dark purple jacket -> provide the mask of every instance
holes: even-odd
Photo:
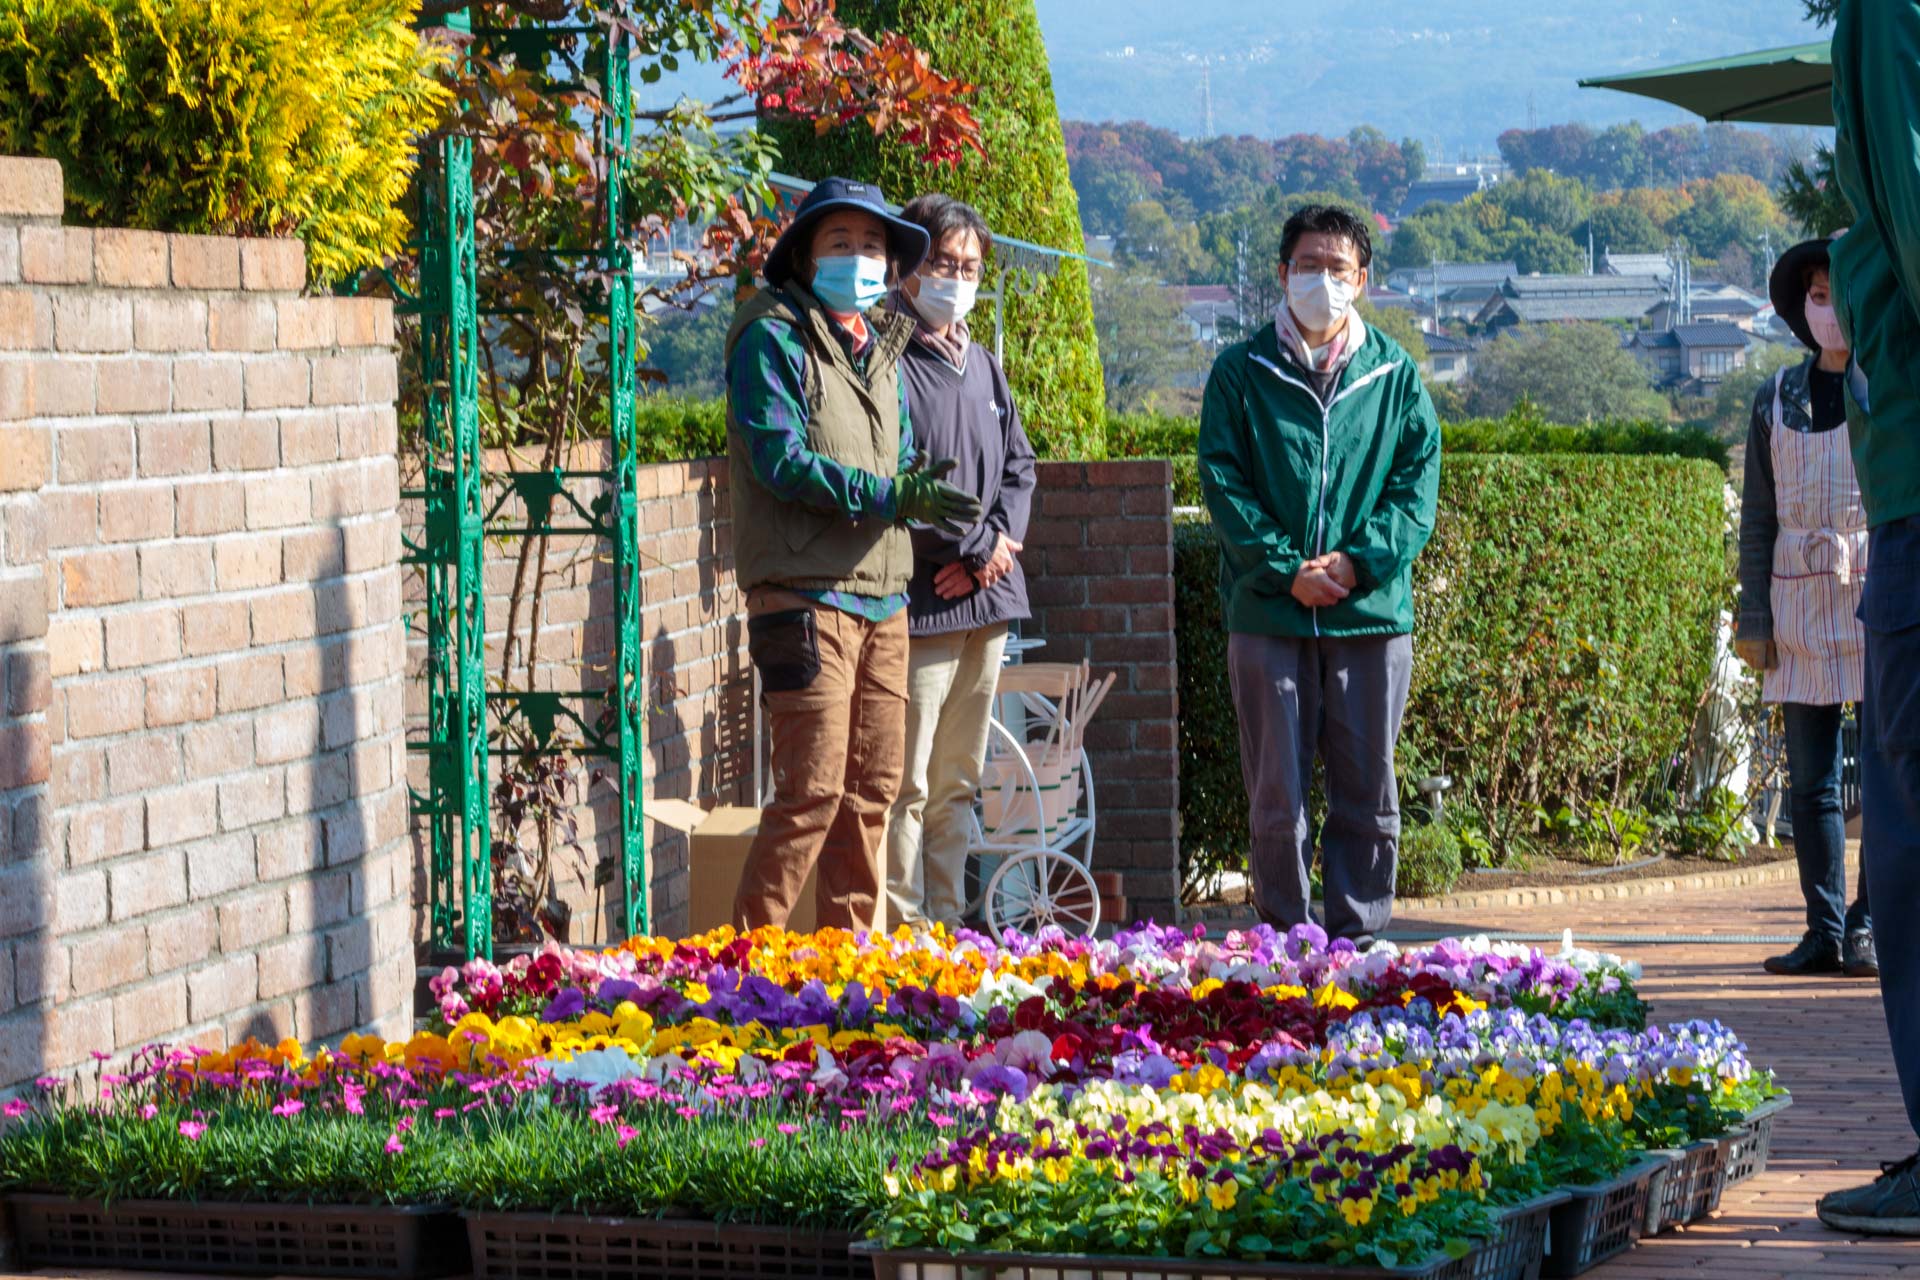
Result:
[[[1030,617],[1024,573],[1016,553],[1014,569],[989,589],[954,600],[940,599],[932,584],[938,569],[959,559],[978,569],[992,555],[999,534],[1025,542],[1035,481],[1035,454],[1024,432],[1004,374],[991,352],[975,342],[969,345],[964,370],[958,369],[916,337],[900,360],[915,443],[933,459],[955,458],[959,465],[950,482],[982,499],[984,519],[962,536],[928,528],[914,527],[915,570],[910,589],[909,622],[911,635],[943,634],[1009,622]]]

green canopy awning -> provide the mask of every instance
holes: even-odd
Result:
[[[1672,103],[1712,121],[1820,126],[1832,126],[1830,45],[1824,41],[1627,74],[1580,80],[1581,87],[1613,89]]]

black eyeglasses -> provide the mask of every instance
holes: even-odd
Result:
[[[1350,284],[1356,284],[1363,268],[1358,263],[1327,263],[1311,260],[1300,260],[1296,259],[1288,264],[1291,271],[1310,275],[1325,273]]]
[[[928,258],[924,268],[927,274],[939,278],[956,279],[977,283],[983,279],[984,263],[978,260],[962,262],[943,255],[936,255]]]

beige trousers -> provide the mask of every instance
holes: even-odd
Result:
[[[966,906],[965,867],[972,806],[979,787],[989,732],[989,721],[1008,634],[1006,624],[912,639],[910,649],[904,774],[888,832],[887,887],[890,923],[958,925]]]

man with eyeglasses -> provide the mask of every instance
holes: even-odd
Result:
[[[1011,621],[1029,616],[1025,581],[1019,561],[1035,483],[1035,459],[1001,368],[991,352],[970,339],[966,318],[976,298],[992,236],[974,208],[943,194],[927,194],[906,204],[901,217],[925,230],[931,247],[923,265],[892,293],[888,306],[914,322],[914,334],[899,363],[911,405],[914,445],[934,456],[958,461],[949,481],[980,501],[982,517],[961,532],[920,525],[913,530],[914,570],[909,592],[909,690],[905,770],[888,833],[889,919],[912,926],[959,925],[966,903],[964,880],[970,813],[983,768],[991,706]]]
[[[1409,688],[1413,618],[1411,568],[1434,528],[1440,458],[1440,428],[1415,362],[1396,342],[1364,323],[1354,307],[1367,285],[1372,245],[1367,224],[1337,207],[1309,206],[1288,219],[1278,272],[1286,296],[1269,324],[1217,357],[1204,394],[1199,441],[1199,471],[1221,552],[1220,584],[1229,640],[1229,677],[1240,724],[1243,779],[1249,796],[1253,901],[1262,919],[1280,929],[1309,921],[1313,847],[1307,797],[1316,755],[1325,763],[1326,812],[1321,836],[1326,932],[1365,948],[1391,919],[1400,822],[1393,758]]]

